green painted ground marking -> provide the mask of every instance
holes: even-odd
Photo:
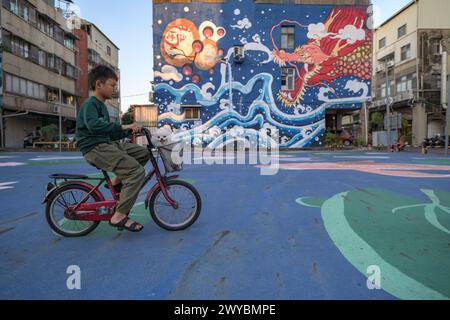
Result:
[[[450,240],[448,232],[450,228],[450,193],[446,191],[430,190],[421,190],[430,200],[429,204],[394,192],[381,189],[369,189],[365,190],[355,190],[339,194],[327,200],[320,206],[325,227],[334,243],[345,257],[362,273],[367,276],[368,266],[376,265],[380,267],[382,275],[381,285],[384,290],[401,299],[450,299],[450,279],[449,275],[450,265]],[[298,203],[307,205],[320,204],[323,199],[299,198]]]
[[[310,207],[321,207],[321,206],[326,200],[326,198],[320,198],[308,197],[304,197],[296,200],[297,203],[303,206]]]

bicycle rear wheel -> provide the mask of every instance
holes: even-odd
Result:
[[[167,188],[169,196],[178,203],[179,207],[175,209],[170,205],[164,196],[160,187],[152,194],[150,201],[150,213],[154,221],[162,228],[169,231],[179,231],[187,229],[195,223],[199,216],[201,211],[201,198],[197,190],[190,184],[186,182],[178,180],[171,180],[167,182]]]
[[[98,226],[100,222],[96,221],[86,221],[70,220],[65,217],[64,210],[71,206],[75,205],[81,201],[91,190],[87,187],[81,185],[77,185],[67,185],[60,188],[51,197],[47,203],[46,208],[46,215],[47,221],[52,230],[65,237],[80,237],[85,236],[95,230]],[[85,203],[94,203],[102,200],[94,193],[89,196],[89,197]]]

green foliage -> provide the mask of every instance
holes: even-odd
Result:
[[[377,131],[381,129],[383,127],[384,123],[384,117],[382,113],[380,112],[376,112],[372,114],[370,122],[370,125],[373,131]]]
[[[43,141],[52,141],[53,139],[57,134],[58,130],[58,126],[55,125],[55,124],[51,124],[41,128],[41,133]]]

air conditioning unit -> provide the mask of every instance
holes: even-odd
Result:
[[[59,113],[60,108],[58,107],[60,106],[54,105],[52,106],[51,107],[51,111],[54,113]]]
[[[244,46],[242,45],[235,45],[234,48],[234,61],[237,63],[241,63],[244,61],[245,57],[245,53]]]
[[[387,63],[387,67],[392,68],[390,67],[394,67],[395,63],[396,62],[392,59],[393,60],[388,60]]]

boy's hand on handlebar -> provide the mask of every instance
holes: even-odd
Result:
[[[142,127],[140,127],[136,124],[132,124],[128,125],[122,125],[122,129],[125,131],[128,130],[132,130],[133,134],[140,133],[142,131]]]

